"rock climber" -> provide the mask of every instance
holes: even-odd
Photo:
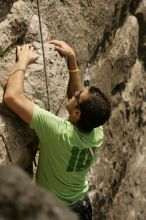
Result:
[[[37,60],[39,56],[33,47],[27,44],[17,47],[17,61],[9,76],[4,96],[4,100],[8,107],[14,111],[20,118],[30,125],[31,128],[35,130],[40,142],[40,149],[38,166],[36,178],[36,183],[52,192],[55,196],[79,215],[81,220],[92,220],[92,210],[88,194],[88,190],[87,173],[93,162],[97,156],[100,147],[103,141],[103,130],[102,125],[109,119],[111,112],[111,105],[108,99],[97,87],[93,86],[89,87],[89,89],[85,89],[82,85],[76,59],[76,55],[73,49],[63,41],[51,40],[49,43],[54,45],[55,49],[61,54],[67,57],[69,72],[69,81],[67,93],[68,99],[66,105],[69,115],[68,120],[65,120],[38,106],[27,98],[24,93],[24,77],[28,66]]]

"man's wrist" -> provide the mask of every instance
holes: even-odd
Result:
[[[69,73],[78,73],[79,71],[79,69],[77,68],[75,69],[69,69]]]
[[[22,72],[24,75],[26,70],[24,69],[17,69],[12,72],[12,74],[14,74],[18,72]]]
[[[68,61],[68,65],[69,71],[70,73],[77,72],[78,72],[78,68],[77,64],[76,57],[77,56],[73,55],[69,57]]]
[[[72,54],[68,56],[68,60],[76,60],[76,55],[74,54]]]
[[[19,61],[18,60],[17,65],[18,68],[26,70],[28,66],[28,63],[24,61]]]

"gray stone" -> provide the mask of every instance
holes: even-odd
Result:
[[[30,23],[30,25],[27,32],[25,36],[25,40],[28,42],[36,41],[41,42],[40,29],[39,19],[37,15],[34,15],[32,18],[32,19]],[[41,21],[42,31],[43,37],[43,41],[45,41],[49,40],[50,37],[49,36],[48,29],[46,25],[42,22],[42,19]]]
[[[0,3],[0,22],[4,20],[6,18],[7,14],[9,14],[14,2],[14,0],[1,0]]]
[[[71,212],[71,211],[58,201],[56,199],[54,196],[45,190],[35,185],[30,179],[20,168],[13,166],[7,166],[5,167],[0,167],[0,208],[1,206],[0,213],[0,219],[9,220],[15,219],[20,220],[41,220],[39,219],[47,220],[51,219],[52,220],[67,220],[69,219],[76,220],[78,219],[75,214]]]
[[[78,56],[78,60],[83,69],[82,71],[85,72],[85,63],[92,62],[95,58],[97,54],[100,46],[101,47],[105,48],[105,44],[108,45],[108,42],[113,30],[116,30],[119,24],[125,17],[126,12],[128,12],[130,0],[121,0],[123,1],[116,0],[112,0],[109,2],[106,0],[86,0],[88,1],[82,0],[69,1],[67,0],[63,1],[53,0],[44,0],[40,2],[41,15],[45,20],[52,37],[58,39],[63,40],[69,43],[75,50]],[[36,1],[33,1],[33,6],[36,7]]]
[[[18,38],[20,38],[24,36],[27,30],[29,22],[32,16],[32,12],[31,11],[23,1],[20,0],[16,2],[11,9],[11,13],[7,15],[6,19],[0,23],[0,36],[1,34],[0,43],[0,55],[2,55],[5,51],[9,47],[16,42]]]
[[[94,165],[92,172],[93,179],[92,181],[92,185],[96,186],[91,194],[94,206],[96,207],[94,215],[96,219],[105,219],[112,220],[110,219],[128,220],[140,218],[145,220],[146,214],[143,208],[145,205],[145,194],[143,191],[143,180],[145,183],[145,177],[143,174],[145,171],[145,152],[145,116],[146,114],[143,110],[145,106],[144,98],[146,94],[145,87],[145,82],[143,76],[144,72],[143,67],[138,59],[131,70],[131,75],[122,91],[118,91],[113,97],[113,110],[112,115],[105,129],[105,134],[106,136],[103,147],[100,152],[100,156]],[[138,184],[134,183],[138,180]]]
[[[107,94],[111,94],[112,90],[114,93],[114,89],[116,89],[116,86],[126,82],[130,75],[130,68],[132,67],[136,60],[138,48],[138,31],[139,29],[137,21],[135,17],[133,16],[129,16],[122,27],[118,29],[113,40],[113,43],[109,49],[106,53],[106,56],[103,56],[99,57],[98,61],[91,65],[89,67],[86,71],[85,77],[83,77],[83,80],[86,80],[87,77],[91,85],[92,84],[97,84],[99,88],[100,88]]]
[[[140,28],[139,33],[139,57],[144,63],[146,68],[146,1],[144,0],[142,0],[139,5],[139,6],[136,10],[135,14],[137,18],[139,25]]]

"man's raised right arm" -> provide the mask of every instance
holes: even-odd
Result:
[[[69,81],[67,93],[69,99],[73,96],[74,96],[76,91],[80,91],[83,90],[83,84],[82,86],[79,70],[77,65],[76,56],[74,50],[63,41],[56,40],[52,40],[48,43],[54,44],[57,51],[65,56],[67,56],[68,60],[68,64],[69,72],[70,76]]]

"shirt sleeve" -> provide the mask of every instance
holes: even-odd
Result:
[[[34,108],[32,118],[30,125],[30,128],[34,129],[40,140],[47,137],[48,139],[50,136],[50,139],[54,137],[55,134],[59,134],[60,126],[63,121],[64,120],[60,118],[48,111],[41,108],[37,105],[35,105]]]
[[[95,156],[98,154],[99,150],[101,147],[103,143],[104,134],[103,127],[101,126],[97,128],[96,129],[96,145]]]

